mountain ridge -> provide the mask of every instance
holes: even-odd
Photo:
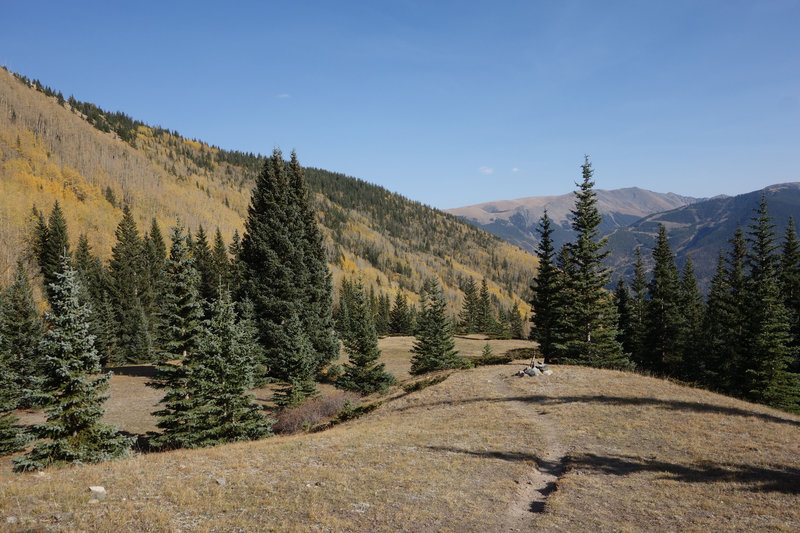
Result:
[[[546,207],[554,226],[553,242],[557,247],[571,239],[570,212],[574,205],[574,192],[560,195],[550,196],[534,196],[515,199],[494,201],[446,210],[446,211],[531,252],[535,252],[539,240],[536,229]],[[650,214],[695,203],[703,199],[679,195],[675,193],[659,193],[636,187],[628,187],[614,190],[597,189],[597,206],[604,219],[599,230],[606,232],[632,223],[641,218]]]

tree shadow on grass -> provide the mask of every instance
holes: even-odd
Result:
[[[659,478],[688,483],[738,483],[746,486],[748,490],[759,492],[778,492],[786,494],[800,494],[800,469],[782,465],[764,467],[742,464],[705,462],[693,464],[683,464],[623,455],[603,455],[584,453],[567,457],[567,471],[579,470],[619,476],[624,476],[641,472],[656,472],[661,474]]]
[[[791,419],[788,414],[784,417],[740,408],[721,406],[707,403],[673,400],[665,400],[647,397],[632,397],[597,395],[586,395],[558,397],[539,395],[530,395],[528,396],[511,396],[490,398],[475,398],[454,402],[448,401],[411,405],[400,408],[399,410],[405,410],[436,405],[446,405],[458,403],[477,403],[481,402],[496,403],[513,401],[533,404],[537,406],[550,406],[573,403],[592,403],[621,406],[653,406],[669,410],[691,412],[706,414],[719,414],[732,416],[753,417],[766,421],[800,427],[800,421]]]
[[[110,366],[103,369],[104,372],[111,372],[115,375],[138,377],[155,378],[158,369],[153,365],[126,365],[124,366]]]

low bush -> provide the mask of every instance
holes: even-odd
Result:
[[[515,359],[507,355],[485,355],[470,359],[474,367],[492,365],[501,365],[510,363]]]
[[[444,374],[442,375],[436,376],[426,379],[421,380],[406,384],[402,386],[405,392],[408,393],[420,390],[432,385],[443,382],[450,374]]]
[[[281,412],[272,428],[276,434],[286,434],[306,431],[324,422],[343,411],[344,407],[360,398],[359,394],[347,391],[337,391],[329,395],[313,398],[294,408],[286,409]]]

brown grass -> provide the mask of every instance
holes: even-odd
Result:
[[[129,460],[22,475],[0,472],[0,526],[10,530],[225,531],[306,531],[314,527],[324,531],[508,531],[510,526],[547,531],[799,530],[800,516],[797,504],[800,480],[800,417],[651,378],[618,372],[555,366],[552,377],[513,378],[514,365],[506,365],[456,372],[443,382],[406,395],[400,388],[382,398],[383,404],[374,412],[321,433],[292,435],[209,449],[142,455]],[[536,469],[564,470],[541,513],[509,514],[529,492],[520,489]],[[401,357],[399,346],[410,339],[382,339],[387,366],[408,371],[408,353]],[[89,503],[88,485],[104,485],[109,495],[98,503]],[[479,355],[485,340],[461,340],[464,349]],[[495,353],[503,354],[502,345],[492,346]],[[558,455],[552,466],[543,460]]]

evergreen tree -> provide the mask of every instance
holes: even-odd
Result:
[[[344,339],[344,347],[350,361],[344,365],[344,373],[336,383],[337,387],[367,394],[384,390],[397,381],[393,376],[386,372],[384,363],[377,363],[382,351],[378,347],[378,340],[372,313],[369,307],[362,281],[358,280],[353,284],[353,297],[350,309],[351,334]]]
[[[478,296],[477,315],[477,325],[480,332],[485,333],[493,333],[497,330],[497,325],[494,319],[490,295],[485,277],[481,284],[481,288]]]
[[[238,230],[235,229],[228,250],[231,257],[228,274],[228,282],[232,295],[239,291],[243,283],[242,267],[241,265],[240,258],[242,253],[241,242]]]
[[[9,353],[10,372],[14,375],[20,397],[19,407],[43,406],[48,399],[41,394],[42,385],[43,361],[41,356],[40,345],[44,335],[44,325],[33,297],[33,293],[24,263],[20,258],[17,263],[12,283],[5,292],[4,319],[0,325]]]
[[[691,256],[688,256],[682,272],[680,284],[679,307],[682,311],[683,319],[683,325],[680,338],[683,366],[679,375],[686,379],[698,381],[702,381],[704,375],[703,366],[703,356],[698,353],[703,342],[704,303],[698,285]]]
[[[633,312],[634,312],[632,300],[630,293],[622,278],[620,277],[614,291],[614,297],[616,304],[619,317],[618,332],[618,339],[626,353],[632,353],[635,346],[634,335],[634,328],[633,324],[634,320]]]
[[[110,362],[117,364],[135,362],[152,362],[154,358],[149,322],[141,299],[147,280],[144,256],[144,244],[130,209],[126,206],[123,211],[123,217],[115,231],[117,241],[113,248],[108,270],[110,299],[116,322],[117,352],[109,355]]]
[[[144,248],[143,261],[146,269],[145,276],[143,280],[144,288],[141,299],[144,313],[149,319],[148,323],[151,336],[155,345],[160,346],[162,323],[164,312],[163,305],[167,291],[166,280],[166,270],[167,248],[160,227],[153,217],[150,230],[143,239]]]
[[[761,203],[749,228],[748,240],[751,250],[747,257],[749,273],[746,279],[747,312],[748,366],[746,373],[748,389],[745,395],[751,399],[777,408],[800,413],[800,375],[789,371],[795,357],[794,349],[791,345],[789,317],[781,295],[777,275],[778,263],[772,218],[768,215],[765,194],[762,193]]]
[[[237,319],[234,306],[227,291],[223,290],[219,299],[212,302],[210,319],[206,321],[196,354],[199,365],[189,378],[193,383],[191,389],[196,390],[203,400],[200,405],[200,426],[196,435],[196,445],[205,446],[237,441],[252,440],[271,435],[271,426],[274,421],[267,419],[262,413],[258,405],[253,402],[254,397],[246,392],[254,385],[253,369],[258,351],[254,328],[248,323]]]
[[[389,326],[391,334],[400,335],[412,335],[414,329],[413,320],[406,295],[402,291],[398,291],[395,297],[394,303],[390,315],[390,322]]]
[[[85,300],[91,308],[91,316],[90,331],[95,337],[95,346],[100,355],[101,365],[107,361],[111,349],[113,351],[114,335],[109,316],[110,310],[108,304],[108,280],[101,260],[93,254],[86,235],[81,233],[75,252],[74,262],[81,286],[86,292]]]
[[[645,317],[645,309],[648,284],[646,278],[640,246],[635,251],[634,277],[631,283],[630,315],[630,333],[627,337],[630,346],[624,346],[625,351],[631,353],[631,359],[634,363],[644,361],[646,357],[644,353]]]
[[[45,293],[49,300],[53,297],[52,290],[52,286],[57,280],[57,275],[61,266],[60,258],[65,254],[69,257],[70,249],[67,228],[67,224],[62,211],[57,200],[54,205],[49,218],[46,236],[41,245],[41,254],[39,258],[39,264],[44,279],[45,289]]]
[[[720,347],[722,351],[714,357],[718,360],[722,360],[726,370],[723,378],[725,387],[722,392],[740,397],[746,395],[748,387],[746,376],[747,360],[749,356],[747,352],[747,317],[749,312],[747,298],[745,267],[745,263],[747,256],[747,246],[742,228],[738,225],[734,235],[730,242],[731,248],[728,253],[725,282],[726,290],[724,304],[724,312],[722,317],[725,337],[724,344]]]
[[[518,302],[515,302],[510,312],[509,321],[509,329],[510,337],[514,339],[523,339],[524,337],[523,331],[524,325],[524,319],[520,310]]]
[[[540,236],[540,241],[536,253],[539,260],[539,267],[531,288],[533,295],[531,302],[532,312],[532,327],[529,334],[530,339],[536,341],[545,363],[552,362],[555,356],[554,337],[559,319],[559,293],[561,289],[559,282],[559,273],[555,263],[555,251],[552,238],[553,229],[551,220],[545,210],[537,228],[537,232]]]
[[[309,315],[314,315],[323,331],[312,332],[315,337],[319,334],[318,345],[322,346],[328,343],[328,325],[324,320],[324,298],[317,285],[313,291],[309,284],[312,276],[303,268],[303,247],[298,230],[306,228],[300,221],[303,216],[293,197],[280,151],[276,149],[266,162],[253,190],[240,257],[243,278],[239,299],[248,298],[252,301],[260,335],[259,342],[264,349],[270,375],[286,383],[280,401],[288,405],[301,401],[304,393],[315,389],[307,383],[309,367],[312,378],[323,360],[327,361],[330,355],[327,351],[317,352],[306,327],[314,321]],[[320,304],[314,311],[309,308],[312,300]],[[301,313],[306,321],[300,321]]]
[[[165,389],[166,393],[161,401],[164,407],[154,413],[159,419],[157,426],[162,430],[161,434],[150,439],[154,446],[170,448],[191,447],[198,445],[204,416],[201,410],[203,399],[197,389],[198,383],[192,379],[201,363],[201,358],[197,353],[203,332],[201,301],[198,292],[198,278],[183,226],[180,219],[172,229],[170,255],[167,261],[166,279],[168,290],[164,304],[162,364],[157,367],[157,380],[148,384],[156,388]]]
[[[412,350],[411,368],[410,373],[414,375],[450,368],[460,368],[465,365],[455,349],[452,325],[446,315],[446,306],[440,284],[432,278],[425,281],[422,308],[417,320],[417,330]]]
[[[576,234],[575,242],[567,244],[569,267],[565,269],[567,290],[574,300],[567,302],[567,336],[564,340],[565,362],[612,368],[626,368],[631,365],[617,338],[617,328],[618,318],[612,295],[603,289],[610,281],[609,270],[602,264],[609,251],[602,251],[608,239],[600,239],[598,227],[603,220],[596,206],[597,201],[590,163],[587,156],[582,166],[583,180],[576,192],[575,206],[571,213],[573,217],[572,227]]]
[[[660,224],[657,240],[653,252],[655,264],[652,278],[649,287],[649,296],[645,308],[645,321],[646,327],[644,352],[645,358],[641,363],[643,367],[653,371],[673,373],[680,368],[682,360],[681,334],[684,327],[684,319],[680,303],[680,278],[670,246],[664,225]]]
[[[301,322],[293,311],[286,319],[285,327],[281,330],[282,336],[277,339],[279,343],[276,352],[282,356],[276,362],[280,372],[277,377],[282,381],[280,388],[273,395],[273,401],[279,406],[288,408],[298,406],[308,398],[317,395],[315,380],[316,368],[313,348],[304,331]]]
[[[796,354],[800,354],[800,244],[797,239],[794,220],[790,216],[784,239],[779,269],[779,277],[781,292],[784,298],[784,304],[789,315],[790,325],[790,333],[792,337],[792,345]],[[800,355],[797,355],[791,369],[795,372],[800,372]]]
[[[465,293],[462,309],[460,316],[460,326],[462,331],[467,334],[476,333],[479,331],[479,297],[477,287],[473,278],[469,277],[463,287],[464,295]]]
[[[345,339],[351,335],[352,328],[350,308],[352,308],[354,296],[352,282],[346,277],[341,280],[338,305],[335,319],[337,331],[341,339]]]
[[[733,361],[728,357],[730,324],[729,310],[730,290],[728,283],[728,274],[723,254],[720,250],[715,274],[712,279],[706,306],[706,311],[703,323],[703,336],[704,340],[699,353],[703,355],[698,363],[702,374],[702,380],[709,386],[714,389],[729,393],[733,390],[732,381],[734,372]]]
[[[333,315],[333,287],[322,236],[314,211],[309,202],[309,193],[306,183],[303,169],[299,163],[295,152],[293,149],[289,166],[289,175],[290,201],[296,208],[298,228],[296,232],[300,255],[302,259],[300,272],[297,277],[302,286],[299,317],[313,348],[316,372],[339,357],[340,345],[335,331]]]
[[[200,296],[205,303],[204,305],[210,305],[210,303],[217,299],[220,281],[217,276],[214,268],[212,254],[206,233],[202,225],[200,225],[197,231],[192,252],[195,268],[198,274],[198,280],[199,284],[198,289]]]
[[[13,413],[19,402],[20,391],[18,385],[18,378],[13,369],[13,359],[10,347],[10,343],[6,342],[5,333],[5,308],[2,287],[0,287],[0,456],[7,455],[22,449],[25,443],[24,434],[13,425],[19,420]]]
[[[224,290],[232,291],[231,267],[227,249],[223,238],[219,228],[217,228],[214,238],[214,243],[211,254],[212,260],[212,266],[216,283]]]
[[[81,290],[77,275],[65,253],[57,273],[57,281],[51,288],[51,312],[47,317],[50,327],[40,345],[45,356],[45,389],[50,397],[46,423],[34,427],[33,434],[40,440],[29,453],[15,461],[15,470],[21,471],[42,469],[54,463],[92,463],[124,456],[128,453],[133,439],[119,435],[116,429],[101,422],[104,413],[103,404],[111,374],[102,375],[97,352],[94,348],[93,337],[89,332],[89,308],[80,302]]]
[[[389,334],[389,325],[391,310],[391,302],[387,294],[381,293],[378,298],[377,307],[377,312],[375,315],[375,327],[377,334],[381,336]]]

